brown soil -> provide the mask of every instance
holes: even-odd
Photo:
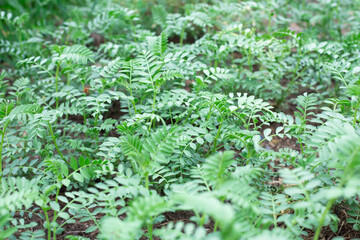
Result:
[[[352,239],[360,237],[360,232],[354,230],[351,224],[346,223],[346,219],[348,216],[346,210],[346,206],[337,206],[333,209],[339,218],[338,230],[334,232],[327,226],[323,228],[319,239],[324,240],[332,239],[337,236],[341,236],[345,239]],[[79,236],[91,239],[95,239],[99,232],[97,230],[91,233],[87,233],[84,231],[95,223],[91,220],[85,222],[81,222],[77,220],[77,222],[72,224],[65,224],[64,227],[65,231],[57,236],[57,240],[63,240],[67,239],[66,237],[71,235],[75,236]],[[191,222],[190,219],[195,214],[190,211],[176,211],[174,212],[166,212],[162,215],[166,218],[164,221],[160,223],[154,224],[154,229],[165,227],[168,223],[175,223],[180,221],[187,222]],[[28,230],[34,231],[42,229],[43,223],[45,221],[43,215],[41,218],[40,215],[42,214],[42,210],[33,208],[34,214],[31,220],[26,213],[24,217],[21,217],[18,211],[14,218],[23,218],[25,221],[25,223],[36,222],[37,226],[31,228]],[[309,240],[313,239],[314,235],[314,231],[307,230],[308,234],[307,236],[303,236],[303,240]],[[207,232],[212,232],[214,224],[212,220],[203,226],[209,231]],[[17,238],[21,235],[22,230],[19,230],[16,234]],[[98,220],[104,215],[100,214],[95,218]],[[49,216],[51,220],[53,215],[51,211],[49,211]],[[145,240],[147,239],[144,235],[140,240]],[[61,224],[63,220],[61,219],[57,222]],[[144,233],[146,233],[146,229],[144,229]],[[156,237],[153,239],[161,239]]]
[[[335,206],[333,209],[334,213],[338,216],[340,220],[338,224],[338,230],[335,232],[332,231],[329,226],[323,227],[319,239],[324,240],[329,240],[334,238],[335,237],[340,236],[344,238],[345,239],[359,239],[360,237],[360,231],[355,231],[352,226],[352,224],[347,224],[346,220],[349,216],[347,213],[347,206],[343,206],[341,203],[341,205]],[[315,232],[311,231],[306,231],[308,232],[308,236],[303,236],[305,240],[312,240],[314,236]]]
[[[85,232],[88,228],[94,225],[94,222],[91,220],[83,222],[76,220],[76,223],[66,224],[63,226],[64,230],[61,234],[57,235],[57,240],[65,240],[67,236],[74,236],[83,237],[91,239],[96,239],[99,232],[98,230],[90,233]],[[165,227],[168,223],[175,223],[180,221],[187,222],[191,222],[190,218],[195,215],[192,211],[188,211],[180,210],[181,211],[170,212],[166,212],[162,214],[166,219],[160,223],[154,224],[154,229]],[[19,219],[21,218],[25,220],[25,225],[34,221],[37,225],[31,228],[27,229],[33,232],[42,229],[44,229],[46,234],[47,232],[43,227],[45,221],[45,217],[43,215],[43,211],[38,207],[34,207],[30,209],[27,209],[34,213],[31,219],[26,213],[22,218],[19,211],[14,216],[15,219]],[[212,232],[214,224],[212,220],[203,226],[209,231],[207,232]],[[53,218],[53,211],[49,210],[48,212],[50,220]],[[14,235],[19,238],[23,230],[17,230],[19,231]],[[97,220],[100,220],[104,215],[99,213],[96,217]],[[57,223],[61,224],[65,221],[59,217]],[[144,236],[140,239],[142,240],[149,239]],[[122,216],[119,218],[124,219],[126,216]],[[147,231],[144,227],[144,230],[145,235]],[[153,239],[161,239],[156,237]]]

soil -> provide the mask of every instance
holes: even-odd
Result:
[[[94,225],[94,222],[91,220],[83,222],[77,220],[76,223],[66,224],[63,226],[64,230],[62,233],[57,235],[57,240],[63,240],[68,239],[67,236],[74,236],[87,238],[91,239],[95,239],[99,232],[98,230],[90,233],[85,232],[89,227]],[[154,224],[153,228],[156,229],[164,227],[170,223],[174,223],[181,221],[186,223],[191,222],[190,218],[195,215],[192,211],[188,211],[180,210],[181,211],[170,212],[166,212],[162,214],[164,216],[165,220],[159,223]],[[45,221],[42,210],[38,207],[34,207],[28,210],[33,211],[33,216],[30,218],[26,213],[22,218],[19,211],[17,212],[14,217],[16,220],[21,218],[25,220],[25,224],[28,224],[34,221],[37,225],[33,227],[28,229],[33,232],[44,228],[42,227]],[[204,227],[209,231],[207,232],[212,232],[214,227],[214,222],[210,220]],[[53,217],[53,211],[49,209],[48,213],[50,221]],[[96,217],[97,220],[100,220],[104,215],[99,213]],[[23,230],[20,230],[14,235],[19,238]],[[62,224],[64,220],[59,218],[58,219],[57,223]],[[139,239],[142,240],[149,239],[144,236]],[[147,231],[145,227],[143,230],[146,235]],[[121,220],[125,218],[125,216],[120,216]],[[155,237],[154,240],[160,239]]]
[[[96,47],[98,47],[96,48],[100,47],[101,44],[105,43],[105,39],[104,36],[101,35],[95,32],[94,32],[90,34],[89,38],[93,40],[92,44]]]
[[[347,224],[346,220],[349,216],[345,210],[349,207],[341,205],[338,205],[333,208],[334,213],[338,216],[340,220],[338,224],[338,230],[335,232],[332,231],[329,226],[323,227],[322,231],[321,231],[319,239],[324,240],[332,239],[335,237],[340,236],[344,238],[345,239],[359,239],[360,237],[360,232],[353,229],[352,224]],[[314,232],[310,231],[306,231],[308,232],[308,236],[304,236],[304,240],[309,240],[313,239],[314,235]]]
[[[346,219],[349,217],[344,209],[346,209],[346,206],[335,206],[333,209],[334,213],[339,217],[340,221],[338,225],[338,230],[334,232],[327,226],[323,228],[319,239],[326,240],[331,239],[337,236],[341,236],[345,239],[349,239],[360,238],[360,232],[354,230],[350,224],[346,223]],[[92,220],[81,222],[77,220],[77,223],[67,224],[64,225],[64,232],[56,236],[58,240],[65,240],[67,236],[73,235],[74,236],[83,237],[91,239],[95,239],[98,234],[98,230],[90,233],[85,233],[86,229],[95,224]],[[174,212],[166,212],[162,214],[164,216],[165,220],[160,223],[154,224],[154,229],[165,227],[167,224],[182,221],[186,223],[189,222],[193,222],[189,219],[195,214],[191,211],[176,211]],[[33,208],[31,209],[34,213],[32,218],[29,218],[25,213],[25,216],[21,217],[18,211],[14,218],[23,218],[25,221],[25,223],[36,222],[37,226],[31,228],[28,230],[35,231],[41,229],[45,221],[44,216],[40,217],[42,214],[42,210],[37,207],[37,209]],[[214,222],[210,220],[207,224],[203,225],[209,233],[213,231],[214,226]],[[307,230],[308,235],[303,237],[304,240],[309,240],[313,239],[314,235],[314,231]],[[20,237],[22,230],[20,230],[16,233],[16,237]],[[53,211],[49,211],[49,218],[52,219],[53,215]],[[98,221],[104,215],[102,214],[95,217]],[[59,218],[58,223],[61,224],[63,220]],[[146,240],[147,238],[143,236],[140,240]],[[145,234],[147,229],[143,229]],[[161,239],[155,237],[156,240]],[[124,215],[119,218],[124,218]]]

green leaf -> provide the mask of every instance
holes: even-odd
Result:
[[[70,184],[72,182],[68,179],[63,179],[62,182],[64,185],[64,186],[68,187]]]
[[[60,60],[63,60],[72,61],[76,63],[85,64],[87,64],[88,61],[94,62],[93,55],[92,51],[84,46],[80,45],[74,45],[70,46],[66,46],[63,50],[59,57]]]
[[[355,67],[352,71],[352,74],[356,74],[360,72],[360,66]]]
[[[184,154],[189,157],[192,157],[192,155],[188,150],[184,150]]]
[[[90,180],[92,176],[90,175],[89,170],[90,169],[85,168],[81,168],[80,171],[80,173],[84,178],[89,180],[89,178]]]
[[[291,196],[297,195],[299,194],[303,194],[303,191],[301,189],[293,187],[289,188],[286,188],[284,191],[285,193]]]
[[[269,135],[270,135],[272,130],[268,128],[269,129],[265,129],[263,133],[264,134],[264,138],[267,139]]]
[[[73,176],[75,180],[79,182],[83,182],[84,180],[83,176],[81,174],[77,173],[73,173]]]
[[[229,110],[232,112],[238,109],[238,107],[236,106],[231,106],[230,105]]]
[[[11,215],[8,214],[0,216],[0,226],[6,225],[5,224],[8,220],[10,216]]]
[[[77,170],[78,168],[78,164],[75,158],[73,157],[71,157],[70,161],[70,165],[73,170]]]
[[[275,134],[278,134],[285,128],[283,127],[277,127],[275,132],[277,133]]]
[[[66,164],[62,164],[61,166],[61,170],[62,174],[66,177],[69,175],[69,171],[67,165]]]
[[[67,213],[65,212],[61,212],[57,215],[60,217],[64,219],[64,220],[68,220],[70,217],[71,216]]]
[[[9,227],[11,228],[7,228],[7,229],[2,231],[1,233],[0,231],[0,239],[5,239],[9,237],[14,234],[17,230],[17,228],[15,227]]]
[[[50,201],[50,206],[53,210],[58,212],[59,210],[60,212],[60,206],[57,202],[53,201]]]
[[[218,185],[222,183],[226,174],[226,172],[228,168],[234,161],[233,156],[234,158],[234,152],[232,151],[227,151],[223,152],[220,152],[206,159],[206,160],[203,166],[204,173],[204,177],[206,180],[210,180],[217,181]]]
[[[355,231],[359,231],[360,229],[360,224],[356,223],[358,224],[354,224],[353,227]]]
[[[235,211],[230,204],[222,203],[217,199],[209,195],[205,194],[197,195],[182,194],[177,196],[177,199],[183,203],[182,207],[186,209],[193,209],[197,211],[203,212],[209,215],[215,219],[219,221],[220,225],[225,226],[232,223],[233,219],[235,215]]]
[[[358,85],[350,85],[348,86],[347,87],[347,93],[353,96],[360,96],[360,86]]]
[[[67,198],[63,196],[59,195],[61,196],[58,196],[58,200],[63,201],[61,202],[68,203],[69,202]]]
[[[203,146],[204,142],[203,138],[199,137],[197,137],[196,140],[201,146],[202,144]]]
[[[95,225],[93,226],[91,226],[85,230],[86,233],[90,233],[95,231],[96,229],[97,231],[97,226]]]
[[[78,160],[79,162],[80,167],[83,167],[86,163],[86,162],[83,156],[80,156]]]
[[[212,143],[213,141],[214,140],[212,135],[211,134],[207,134],[205,135],[204,136],[205,140],[209,143]]]

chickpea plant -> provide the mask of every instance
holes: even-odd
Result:
[[[352,237],[359,236],[360,222],[359,196],[360,192],[360,33],[359,1],[292,1],[288,0],[248,1],[157,1],[91,1],[73,0],[62,3],[51,1],[3,1],[0,13],[0,208],[0,239],[170,239],[232,240],[242,239],[325,239],[350,233]]]

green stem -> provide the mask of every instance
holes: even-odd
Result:
[[[90,217],[98,228],[99,230],[101,226],[100,225],[96,219],[91,213],[87,207],[85,207],[85,208],[88,213]]]
[[[51,240],[51,230],[49,217],[47,212],[48,211],[44,209],[46,208],[42,208],[43,212],[44,211],[45,218],[46,218],[47,225],[48,235],[47,233],[48,237],[48,240]]]
[[[132,79],[133,65],[131,60],[130,63],[130,67],[129,82],[127,85],[128,85],[128,90],[132,99],[131,101],[134,109],[135,115],[137,114],[137,111],[133,95],[131,87]]]
[[[53,240],[56,240],[56,227],[54,227],[53,234]]]
[[[193,111],[193,108],[191,108],[185,111],[191,110],[189,112],[189,113],[184,121],[185,122],[181,125],[185,125],[187,122]],[[174,124],[176,124],[181,120],[180,116],[176,121],[176,123]]]
[[[48,125],[50,133],[54,143],[56,149],[62,159],[66,162],[66,160],[62,154],[59,148],[58,147],[55,136],[53,130],[49,121],[48,120]]]
[[[277,217],[275,209],[276,209],[275,203],[273,199],[272,202],[273,215],[272,213],[273,217],[273,222],[274,228],[277,228]]]
[[[353,127],[355,127],[357,118],[357,114],[360,103],[359,99],[358,102],[355,108],[355,110],[353,122]]]
[[[301,140],[299,137],[298,141],[301,149],[301,153],[304,153],[303,145]]]
[[[63,131],[63,137],[67,136],[66,135],[66,129],[64,126]],[[70,115],[66,114],[66,123],[68,120],[68,116]]]
[[[214,140],[213,152],[217,151],[216,150],[217,142],[220,135],[223,122],[221,122],[218,128],[217,134]]]
[[[57,190],[55,200],[56,203],[58,203],[58,198],[60,191],[60,187],[58,187]],[[54,222],[56,222],[56,220],[58,216],[58,212],[54,210],[53,221]],[[55,224],[53,232],[53,240],[56,240],[56,231],[57,229]]]
[[[270,10],[270,13],[268,15],[268,34],[272,33],[271,32],[271,22],[272,14]]]
[[[67,85],[70,86],[70,82],[69,71],[67,74]]]
[[[201,228],[205,223],[205,217],[206,217],[205,213],[203,213],[200,220],[200,223],[199,224]]]
[[[181,31],[180,38],[180,43],[179,43],[181,47],[183,45],[183,41],[184,37],[187,24],[187,21],[185,21],[185,23]]]
[[[59,70],[61,62],[62,61],[60,61],[57,66],[55,78],[55,91],[57,94],[58,90],[58,84]],[[56,109],[57,109],[59,104],[59,100],[57,96],[56,98]]]
[[[152,224],[153,220],[151,216],[151,223],[148,223],[147,226],[149,240],[153,240],[153,222]]]
[[[48,70],[43,66],[38,64],[35,62],[33,62],[34,66],[36,66],[44,70],[44,72],[48,73],[50,76],[54,78],[54,75]]]
[[[253,116],[254,110],[253,108],[251,111],[251,113],[247,122],[246,127],[247,125],[247,130],[249,130],[250,124],[250,122]]]
[[[170,107],[169,109],[169,116],[171,123],[171,125],[174,125],[173,120],[171,109]]]
[[[96,127],[98,123],[98,118],[99,114],[96,114],[95,116],[94,123],[94,127]]]
[[[217,135],[215,136],[213,150],[212,152],[214,153],[216,151],[217,143],[218,139],[220,136],[222,125],[224,121],[224,118],[222,114],[221,113],[220,109],[215,105],[213,106],[217,109],[221,116],[221,119],[220,124],[218,128]],[[208,156],[210,153],[210,151],[209,151],[206,156]]]
[[[219,222],[216,218],[214,225],[214,229],[213,232],[216,232],[219,224]],[[224,203],[225,199],[224,197],[221,197],[221,203]]]
[[[211,103],[209,111],[207,116],[207,120],[209,121],[211,116],[213,105],[212,106],[213,103],[211,98]]]
[[[214,226],[214,230],[212,231],[216,232],[217,230],[218,224],[218,220],[216,220]]]
[[[149,182],[148,173],[146,173],[145,178],[145,186],[148,191],[149,189]]]
[[[23,45],[22,42],[21,31],[18,31],[18,37],[20,50],[22,50]]]
[[[153,112],[155,112],[154,109],[155,111],[156,97],[156,90],[154,89],[153,101],[153,105],[152,106]]]
[[[251,57],[252,53],[251,55],[251,50],[249,47],[248,54],[248,65],[250,72],[253,72],[253,67],[251,61]]]
[[[237,112],[235,111],[238,109],[240,108],[238,108],[235,110],[231,112],[234,114],[240,121],[241,119],[241,121],[245,126],[246,129],[250,128],[249,127],[246,121],[243,117],[239,116]]]
[[[353,153],[350,158],[351,159],[350,163],[348,163],[347,167],[344,171],[343,175],[342,175],[340,183],[338,189],[342,189],[346,182],[346,178],[349,178],[353,176],[354,169],[352,168],[354,161],[356,161],[358,159],[356,154],[358,149],[356,149]],[[315,233],[314,240],[318,240],[320,235],[323,224],[324,224],[327,213],[329,212],[336,199],[337,198],[332,198],[327,204],[325,210],[321,216],[320,221],[319,219],[319,224],[317,228]]]
[[[156,96],[156,92],[157,90],[155,86],[153,78],[151,74],[150,67],[148,61],[146,61],[147,65],[148,74],[150,78],[152,86],[154,92],[153,97],[153,106],[152,104],[153,113],[155,112]]]
[[[7,127],[10,122],[10,120],[8,120],[4,126],[2,130],[1,136],[2,138],[1,137],[0,150],[0,182],[2,178],[2,153],[4,140],[5,134]]]
[[[235,138],[240,140],[244,145],[247,151],[247,158],[249,159],[251,156],[250,150],[246,143],[242,138],[238,136],[233,134],[233,135],[230,136],[234,137],[235,137]]]
[[[317,228],[315,233],[314,240],[318,240],[320,235],[321,231],[323,225],[327,214],[331,208],[333,204],[336,199],[334,198],[330,200],[327,204],[325,210],[322,215],[319,221],[319,224]]]
[[[85,110],[83,112],[83,120],[85,127],[87,124],[87,122]]]

